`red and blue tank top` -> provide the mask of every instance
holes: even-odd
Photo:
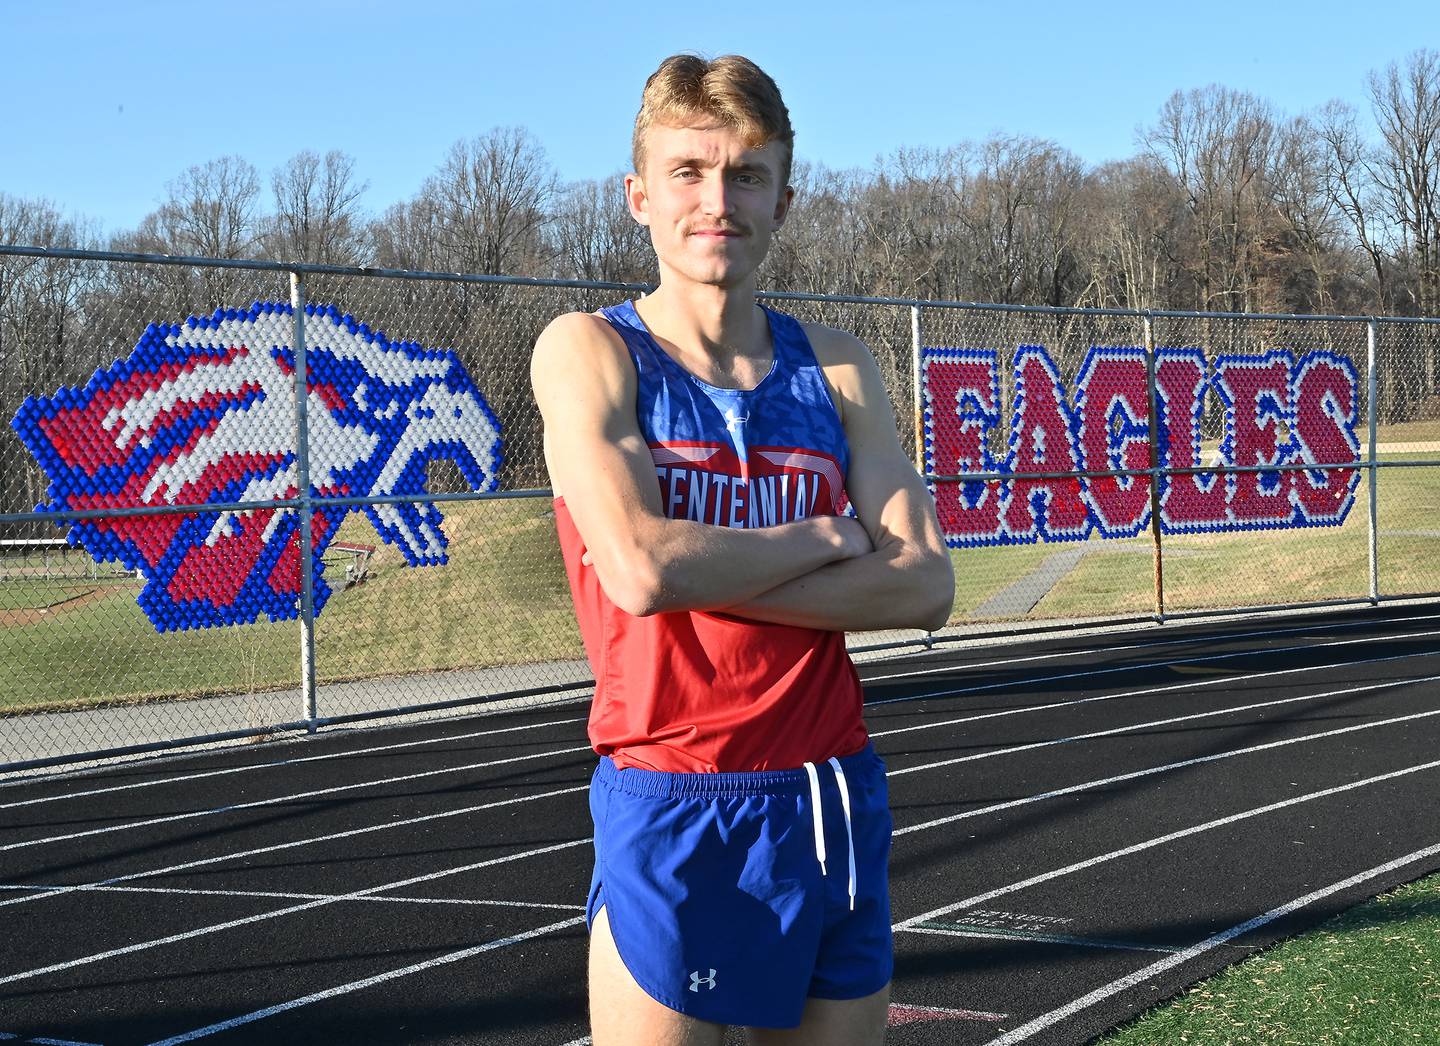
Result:
[[[676,772],[730,772],[791,768],[858,751],[866,744],[861,687],[841,632],[754,622],[719,612],[670,612],[635,618],[616,607],[602,590],[593,567],[582,564],[583,544],[562,498],[556,498],[557,527],[578,622],[597,685],[588,724],[592,746],[621,765]],[[766,310],[774,349],[773,367],[753,390],[715,388],[684,369],[657,344],[631,302],[600,311],[625,342],[637,374],[637,416],[653,460],[665,515],[715,526],[762,527],[844,510],[849,451],[845,433],[820,366],[800,323],[785,314]]]

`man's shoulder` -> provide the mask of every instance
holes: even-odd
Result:
[[[826,367],[833,366],[856,365],[873,358],[869,348],[856,336],[850,332],[823,324],[797,320],[805,334],[819,363]]]
[[[592,372],[596,369],[610,367],[623,360],[626,354],[623,340],[607,320],[599,313],[569,312],[557,316],[546,326],[537,339],[532,356],[532,380],[570,376]]]
[[[549,350],[553,351],[570,347],[619,342],[620,338],[608,320],[601,313],[574,311],[560,314],[550,321],[542,331],[536,343],[536,351]]]

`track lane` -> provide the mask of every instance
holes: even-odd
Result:
[[[1387,717],[1421,714],[1436,705],[1435,683],[1395,687],[1393,693],[1310,698],[1291,705],[1239,711],[1211,707],[1225,685],[1209,683],[1204,677],[1185,679],[1187,666],[1225,666],[1232,679],[1237,667],[1248,661],[1256,673],[1307,657],[1306,650],[1283,651],[1308,638],[1318,645],[1334,638],[1361,638],[1384,623],[1363,621],[1357,616],[1344,620],[1346,628],[1326,628],[1327,618],[1287,626],[1285,635],[1220,637],[1234,647],[1234,656],[1203,663],[1173,656],[1157,659],[1155,649],[1095,651],[1092,645],[1067,643],[1051,653],[1078,656],[1087,650],[1104,665],[1118,670],[1081,678],[1092,680],[1093,685],[1037,676],[1032,663],[1019,661],[1042,651],[1043,644],[1016,649],[1016,663],[998,670],[1014,676],[1014,688],[872,707],[866,710],[879,747],[895,769],[935,760],[935,753],[954,755],[971,744],[975,753],[1055,739],[1060,734],[1115,731],[1044,748],[988,756],[965,764],[938,767],[892,778],[897,824],[923,824],[922,812],[964,813],[978,805],[974,800],[1010,801],[1035,796],[1046,781],[1061,788],[1162,764],[1162,755],[1208,758],[1246,745],[1283,744],[1284,746],[1087,788],[1068,796],[1029,800],[1023,806],[967,818],[896,837],[896,916],[908,915],[900,908],[902,890],[925,896],[925,882],[947,879],[946,888],[933,894],[941,900],[968,880],[973,882],[972,895],[986,888],[975,854],[983,854],[985,866],[1020,871],[1093,857],[1105,824],[1118,822],[1128,845],[1147,831],[1175,830],[1177,809],[1192,819],[1213,813],[1223,817],[1240,812],[1244,801],[1274,803],[1301,793],[1298,790],[1337,787],[1335,774],[1399,770],[1407,753],[1440,750],[1440,729],[1429,718],[1404,724],[1375,725]],[[224,1041],[260,1041],[246,1035],[263,1036],[263,1042],[314,1041],[316,1029],[363,1013],[373,1019],[354,1021],[356,1034],[373,1034],[367,1042],[403,1042],[418,1027],[424,1027],[427,1041],[464,1041],[461,1027],[505,1029],[507,1042],[568,1042],[583,1030],[583,931],[560,930],[421,969],[411,968],[482,945],[473,931],[484,924],[469,917],[478,906],[466,910],[467,919],[455,917],[452,908],[432,909],[396,901],[394,908],[376,901],[334,901],[297,914],[259,921],[283,938],[323,942],[329,921],[349,912],[351,921],[362,926],[372,920],[371,912],[399,911],[380,920],[390,926],[406,926],[405,911],[424,911],[407,924],[417,928],[405,954],[387,966],[377,952],[353,947],[347,953],[356,964],[343,969],[329,966],[297,943],[286,954],[311,954],[304,982],[287,985],[291,994],[272,992],[270,1006],[349,984],[360,986],[263,1017],[237,1029],[215,1034]],[[258,811],[243,812],[213,837],[197,837],[181,832],[178,838],[146,837],[151,829],[139,829],[129,846],[96,856],[95,868],[123,867],[138,873],[131,881],[136,887],[181,888],[190,885],[227,890],[264,889],[267,882],[300,891],[299,882],[319,874],[327,891],[358,881],[357,876],[388,866],[443,871],[467,847],[481,844],[441,830],[469,819],[468,814],[391,828],[433,804],[473,799],[476,792],[500,794],[567,781],[583,789],[592,761],[581,752],[580,762],[533,773],[486,777],[449,789],[433,787],[437,780],[416,781],[414,789],[398,796],[348,797],[332,804],[318,798],[280,803],[274,812],[281,816],[256,823],[244,819]],[[582,892],[589,865],[586,845],[574,848],[587,855],[581,861],[548,859],[515,861],[504,868],[453,873],[405,890],[413,895],[418,888],[438,899],[465,900],[500,894],[534,903],[559,903],[542,899]],[[1211,853],[1210,840],[1252,824],[1252,818],[1108,861],[1051,881],[1064,896],[1063,882],[1085,880],[1086,895],[1120,897],[1136,876],[1116,883],[1111,870],[1129,862],[1156,868],[1180,883],[1185,867],[1204,869],[1204,860],[1193,855]],[[984,722],[927,727],[924,731],[884,736],[887,727],[902,727],[921,719],[957,718],[987,709],[1025,708],[1052,700],[1051,689],[1069,696],[1120,690],[1117,680],[1143,679],[1153,686],[1190,683],[1193,686],[1147,697],[1100,701],[1068,711],[1025,712]],[[579,791],[545,800],[526,801],[493,816],[506,830],[531,838],[544,833],[546,824],[574,827],[588,835],[583,796]],[[1000,949],[1017,960],[1011,972],[1031,968],[1035,977],[1054,980],[1056,948],[1067,946],[1032,941],[938,937],[924,942],[929,955],[953,956],[957,947],[979,947],[983,954],[999,954]],[[1084,954],[1065,968],[1088,971],[1065,981],[1074,999],[1123,978],[1157,955],[1073,945],[1070,951]],[[355,759],[329,758],[289,780],[317,781],[312,773],[414,764],[456,757],[448,753],[443,740],[389,753],[355,754]],[[895,998],[918,1004],[946,1005],[939,993],[942,980],[953,996],[948,1005],[982,1011],[1003,1009],[975,996],[983,982],[967,976],[963,985],[941,978],[939,982],[913,977],[897,980]],[[265,855],[235,856],[244,850],[232,845],[243,837],[286,845],[286,831],[319,824],[335,827],[337,817],[359,834],[319,844],[304,861],[299,858],[302,846]],[[1414,633],[1434,629],[1434,624],[1399,615],[1412,634],[1375,639],[1374,643],[1310,651],[1313,656],[1329,656],[1347,649],[1351,656],[1372,645],[1377,651],[1389,643],[1398,659],[1390,665],[1421,666],[1427,660],[1414,648],[1425,640]],[[1324,673],[1295,672],[1296,680],[1266,676],[1235,684],[1236,693],[1222,699],[1234,703],[1299,696],[1309,684],[1297,680]],[[214,847],[203,852],[219,861],[151,876],[143,870],[142,862],[169,848]],[[1077,936],[1107,935],[1148,923],[1156,927],[1165,925],[1163,908],[1144,908],[1147,895],[1135,895],[1136,925],[1098,919],[1076,922]],[[949,1021],[911,1023],[892,1031],[893,1042],[972,1041],[955,1037],[960,1024]],[[1332,798],[1311,800],[1254,817],[1257,855],[1273,851],[1273,826],[1282,822],[1274,815],[1297,812]],[[922,677],[923,688],[930,688],[937,678],[956,690],[996,667],[946,666],[945,672]],[[155,968],[156,977],[169,977],[162,970],[175,961],[183,971],[180,948],[196,948],[202,963],[224,953],[201,947],[202,937],[152,950],[151,954],[174,954]],[[446,912],[453,912],[436,939],[461,946],[450,951],[424,951],[433,935],[423,928]],[[1372,682],[1382,667],[1372,659],[1367,666],[1358,662],[1333,670]],[[269,771],[242,770],[210,779],[215,785],[253,779],[258,785]],[[1413,789],[1407,783],[1387,799],[1398,813],[1410,809],[1413,815]],[[1033,990],[1028,1011],[1013,1010],[1008,1026],[1037,1017],[1043,1001]],[[102,961],[92,966],[119,978],[120,964],[140,961],[140,954]],[[82,840],[53,844],[62,861],[84,862],[86,855],[60,853],[65,847],[83,849]],[[1394,840],[1376,836],[1358,841],[1353,858]],[[920,935],[906,932],[896,935],[904,955],[921,946]],[[1350,727],[1364,728],[1323,740],[1300,740],[1306,734]],[[1255,915],[1257,910],[1243,907],[1244,896],[1224,902],[1229,915]],[[893,681],[879,681],[866,689],[872,696],[896,696]],[[157,784],[108,795],[164,795],[168,790]],[[565,914],[531,909],[537,928]],[[1056,1034],[1068,1035],[1088,1017],[1060,1020]],[[1024,679],[1052,679],[1054,686],[1026,693]],[[554,727],[554,735],[582,736],[583,723]],[[897,670],[894,660],[867,666],[863,673]],[[1134,991],[1114,992],[1115,1005],[1133,1005]],[[30,804],[29,811],[65,807],[60,800]],[[106,908],[92,908],[88,920],[102,924],[107,919]],[[69,904],[65,897],[28,906],[37,914],[52,903]],[[1230,943],[1214,950],[1218,958],[1242,950]],[[1205,715],[1189,722],[1156,723],[1182,715]],[[374,746],[375,732],[367,732],[354,747]],[[1108,1014],[1109,1000],[1087,1009],[1088,1014]],[[1217,891],[1203,875],[1193,889]],[[464,738],[451,739],[457,754],[469,744]],[[392,848],[379,845],[389,832],[389,839],[406,843]],[[14,909],[0,907],[0,920],[7,924]],[[203,761],[187,763],[188,772],[203,772]],[[11,1032],[0,1003],[0,1031]],[[1355,811],[1367,810],[1370,800],[1357,797]],[[263,899],[225,897],[211,900],[260,902]],[[37,976],[32,983],[48,990],[48,977]],[[0,792],[0,802],[20,793],[8,788]],[[1183,978],[1193,964],[1181,964],[1174,973]],[[471,927],[468,937],[458,939],[452,930]],[[996,660],[994,650],[976,651],[980,657]],[[83,977],[71,987],[84,992],[88,983]],[[532,823],[532,815],[545,812],[544,823]],[[228,937],[234,930],[207,935],[211,939]],[[994,1025],[982,1029],[982,1037],[995,1035]],[[110,784],[136,783],[119,777],[109,779]],[[1169,651],[1192,643],[1188,635]],[[1071,835],[1091,845],[1070,845]],[[1278,889],[1284,887],[1284,874],[1275,876]],[[1195,854],[1178,848],[1194,842]],[[168,903],[163,895],[148,895],[159,903]],[[1380,786],[1366,785],[1353,790],[1353,794]],[[368,886],[379,881],[373,875],[363,879]],[[1017,726],[1029,719],[1040,728]],[[1043,889],[1034,886],[1037,905]],[[88,1039],[114,1046],[107,1038]],[[525,985],[542,995],[527,995]],[[222,999],[220,979],[213,982]],[[0,965],[0,974],[15,967]],[[363,847],[346,840],[365,840]],[[182,902],[168,899],[180,911]],[[284,908],[283,899],[269,900]],[[495,774],[495,770],[480,771],[481,775]]]

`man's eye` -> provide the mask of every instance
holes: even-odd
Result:
[[[698,172],[692,168],[682,168],[675,171],[673,177],[689,180],[698,177]]]

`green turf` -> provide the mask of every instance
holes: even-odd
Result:
[[[407,568],[399,551],[380,542],[363,514],[348,515],[336,540],[377,546],[366,583],[335,593],[316,623],[318,662],[322,683],[583,657],[546,499],[448,505],[445,514],[450,563],[442,568]],[[32,612],[78,582],[12,578],[0,587],[0,708],[40,708],[293,688],[299,685],[297,625],[286,622],[158,634],[136,604],[137,581],[106,582],[95,596],[36,615]],[[1167,611],[1362,596],[1368,593],[1368,492],[1364,482],[1344,527],[1166,538],[1165,582]],[[1395,468],[1380,471],[1381,591],[1386,594],[1440,592],[1440,469]],[[1033,620],[1152,612],[1153,565],[1148,536],[1125,542],[1092,542],[1093,548],[1027,616]],[[958,590],[951,622],[967,623],[983,602],[1073,544],[1044,544],[952,550]],[[345,559],[335,556],[326,574],[338,586]]]
[[[380,545],[365,583],[334,593],[316,623],[317,660],[323,683],[414,672],[470,668],[583,656],[546,502],[524,501],[452,505],[446,511],[450,564],[440,568],[408,568],[398,550]],[[135,602],[138,586],[123,585],[80,607],[50,612],[40,620],[0,627],[0,707],[39,709],[108,702],[288,689],[299,686],[298,625],[292,621],[158,634]],[[374,532],[362,515],[351,515],[336,539],[376,545]],[[337,585],[344,568],[338,560],[326,573]]]
[[[1105,1046],[1379,1046],[1440,1042],[1440,876],[1431,876],[1343,913],[1316,929],[1233,966],[1099,1041]]]
[[[73,581],[61,582],[39,578],[13,578],[0,582],[0,611],[13,610],[30,610],[50,607],[93,590],[95,586]]]

